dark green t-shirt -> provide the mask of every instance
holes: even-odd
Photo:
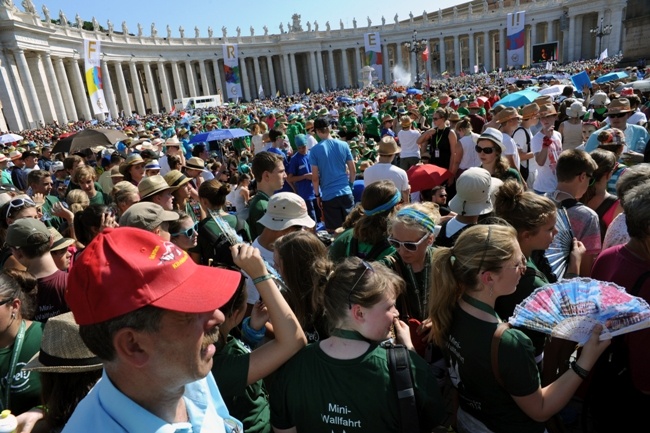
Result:
[[[326,433],[345,431],[349,433],[371,432],[375,433],[400,431],[400,412],[396,387],[389,372],[386,348],[372,344],[367,352],[359,357],[347,360],[335,359],[325,354],[320,347],[321,342],[308,345],[292,358],[272,376],[270,384],[271,424],[278,429],[296,428],[298,432]],[[430,368],[420,356],[410,351],[411,370],[421,431],[430,431],[441,422],[444,412],[443,402],[437,382]]]
[[[205,265],[209,265],[209,259],[215,259],[214,254],[215,252],[213,242],[216,239],[223,233],[211,215],[200,222],[198,229],[197,245],[189,250],[200,255],[200,264]],[[242,238],[246,242],[250,242],[250,231],[247,223],[238,219],[235,215],[230,214],[221,216]],[[216,260],[220,263],[228,263],[232,261],[229,250],[226,248],[217,252],[228,256]]]
[[[348,229],[339,235],[332,244],[329,249],[329,257],[335,262],[341,262],[343,259],[352,255],[350,247],[353,237],[354,229]],[[357,256],[365,259],[372,250],[374,245],[363,242],[358,242],[358,252]],[[393,247],[387,244],[387,248],[383,249],[377,256],[367,260],[379,261],[395,251]]]
[[[251,237],[253,240],[259,236],[265,227],[257,222],[266,212],[268,204],[269,196],[262,191],[258,190],[249,202],[249,215],[247,220],[250,231]]]
[[[42,335],[44,324],[40,322],[32,322],[31,326],[26,329],[22,347],[16,363],[15,371],[11,385],[9,408],[14,415],[18,415],[31,409],[32,408],[41,404],[41,388],[40,377],[38,373],[33,371],[20,371],[28,362],[40,349]],[[0,349],[0,376],[2,383],[1,391],[3,402],[5,397],[5,386],[11,361],[14,345]]]
[[[218,350],[213,359],[212,373],[231,416],[240,420],[243,424],[245,433],[271,433],[270,412],[267,392],[262,379],[250,385],[246,385],[250,362],[250,350],[243,345],[241,341],[232,336],[228,336],[226,344],[222,349]]]

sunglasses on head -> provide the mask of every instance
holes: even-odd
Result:
[[[422,238],[415,242],[405,242],[397,240],[393,238],[388,238],[388,243],[396,249],[396,250],[402,247],[407,250],[412,252],[417,250],[418,246],[427,239],[430,233],[425,233]]]
[[[495,150],[495,148],[493,147],[489,147],[483,148],[477,145],[475,146],[475,150],[477,153],[481,153],[481,152],[487,155],[492,154]]]
[[[356,287],[361,280],[368,271],[373,272],[374,272],[374,270],[370,264],[364,260],[362,263],[364,267],[363,271],[362,272],[350,290],[348,296],[348,301],[349,309],[353,308],[352,307],[352,301],[351,297]]]
[[[186,237],[191,238],[197,231],[198,226],[198,222],[191,227],[187,229],[176,233],[170,234],[172,237],[176,237],[181,235],[185,235]]]
[[[12,209],[19,209],[25,207],[35,207],[36,205],[34,201],[28,198],[17,198],[10,201],[7,210],[5,218],[9,218],[10,215],[12,211]]]
[[[614,118],[621,118],[625,117],[628,113],[611,113],[607,115],[609,116],[607,117]]]

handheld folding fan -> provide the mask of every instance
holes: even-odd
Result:
[[[557,211],[557,216],[556,225],[557,233],[548,249],[546,250],[545,255],[551,267],[552,272],[555,274],[558,280],[561,280],[567,269],[569,257],[572,249],[574,236],[566,209],[560,207]]]
[[[516,307],[513,315],[508,321],[513,325],[535,330],[557,337],[577,342],[581,345],[587,342],[595,325],[600,324],[604,327],[599,339],[604,340],[626,333],[650,327],[650,306],[644,299],[629,295],[624,288],[612,283],[584,278],[575,278],[544,286],[537,289]]]

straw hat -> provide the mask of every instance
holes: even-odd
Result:
[[[381,122],[382,124],[389,121],[391,122],[395,120],[394,119],[393,117],[389,115],[385,115],[382,119]]]
[[[196,170],[207,171],[205,167],[205,161],[199,157],[192,157],[187,160],[183,166],[184,167],[188,169]]]
[[[131,166],[139,164],[144,164],[144,161],[140,154],[134,153],[130,154],[129,154],[125,161],[119,166],[120,173],[125,174]]]
[[[408,128],[410,127],[412,123],[412,119],[408,116],[402,116],[400,119],[400,123],[403,129],[404,128]]]
[[[146,177],[141,180],[138,185],[138,190],[141,200],[167,190],[175,190],[178,188],[169,185],[164,178],[160,175],[155,175]]]
[[[174,135],[166,140],[164,144],[165,144],[165,146],[169,147],[171,146],[180,147],[181,144],[177,137],[177,136]]]
[[[521,113],[522,119],[522,120],[526,120],[530,119],[539,113],[540,109],[538,104],[536,103],[532,103],[524,106]]]
[[[380,141],[378,148],[378,154],[387,156],[396,154],[401,152],[400,148],[392,137],[384,136]]]
[[[612,101],[608,107],[607,115],[615,114],[626,113],[633,111],[630,106],[630,101],[626,98],[619,98]]]
[[[116,177],[123,178],[124,176],[120,171],[120,167],[121,166],[117,165],[113,167],[112,167],[110,171],[110,176],[111,178]]]
[[[520,116],[515,107],[507,107],[499,113],[496,117],[496,123],[501,124],[503,124],[513,119],[520,118],[523,116]]]
[[[163,176],[168,185],[179,188],[184,185],[191,181],[191,179],[178,170],[171,170]]]
[[[22,153],[17,150],[13,150],[15,151],[11,151],[9,155],[9,159],[10,159],[13,161],[20,159],[22,157]]]
[[[546,105],[541,105],[540,107],[539,114],[540,118],[548,117],[557,115],[557,112],[553,104],[548,104]]]
[[[79,327],[76,323],[72,311],[50,318],[44,327],[41,343],[41,348],[23,368],[23,370],[53,373],[76,373],[97,370],[103,368],[102,361],[85,346],[79,334]]]
[[[71,238],[65,238],[61,235],[59,231],[52,227],[47,228],[51,232],[52,245],[50,249],[52,251],[56,251],[61,250],[70,246],[74,244],[75,240]]]
[[[457,122],[461,120],[461,116],[460,115],[457,111],[453,111],[449,116],[448,120],[451,122]]]

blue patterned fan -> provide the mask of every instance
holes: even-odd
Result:
[[[557,232],[551,244],[544,254],[549,263],[552,271],[559,281],[562,278],[567,270],[569,257],[572,249],[574,236],[566,209],[562,207],[557,210],[556,228]]]
[[[513,325],[539,331],[550,335],[584,344],[590,337],[593,327],[597,324],[603,325],[602,340],[626,333],[650,327],[650,305],[642,298],[629,295],[624,288],[612,283],[584,278],[575,278],[544,286],[537,289],[516,307],[513,315],[508,321]]]

